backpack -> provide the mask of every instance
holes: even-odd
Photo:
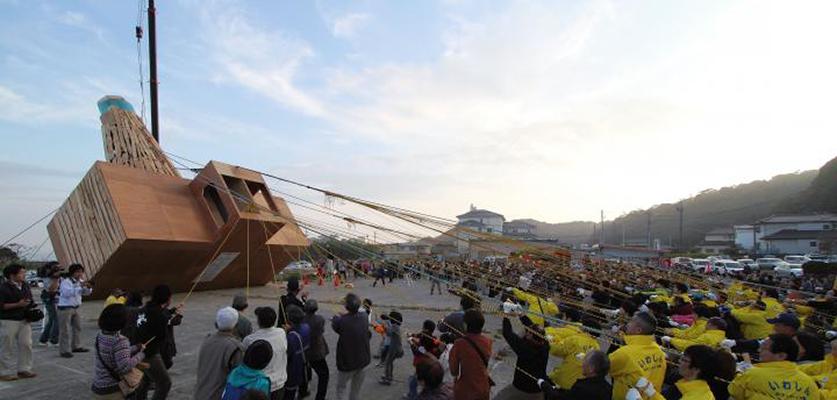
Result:
[[[246,393],[250,389],[246,387],[239,387],[235,386],[228,382],[227,382],[223,391],[221,400],[238,400],[242,398]],[[268,388],[272,387],[269,378],[264,378],[268,380]]]

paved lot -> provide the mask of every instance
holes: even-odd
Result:
[[[450,310],[458,309],[458,298],[451,295],[429,295],[429,286],[424,280],[409,284],[403,281],[383,287],[372,288],[370,280],[358,279],[354,289],[308,286],[311,297],[320,301],[320,313],[327,319],[343,309],[336,302],[350,290],[363,297],[368,297],[376,304],[375,313],[389,312],[394,307],[404,314],[405,321],[403,333],[418,331],[424,319],[438,320]],[[89,387],[92,377],[94,353],[77,354],[73,359],[60,358],[56,347],[45,348],[36,346],[33,350],[36,378],[0,384],[0,399],[90,399]],[[197,352],[204,337],[213,331],[214,316],[217,309],[230,304],[234,294],[243,292],[242,288],[194,293],[186,303],[183,324],[175,329],[178,352],[171,371],[173,386],[169,399],[190,399],[196,379]],[[390,387],[379,385],[377,381],[383,371],[370,366],[367,370],[367,377],[361,392],[363,398],[398,399],[406,392],[406,380],[413,371],[410,354],[396,361],[395,372],[396,382]],[[97,332],[96,319],[102,307],[102,301],[90,301],[83,304],[81,311],[83,322],[83,345],[92,349],[94,338]],[[251,311],[259,306],[277,306],[277,288],[273,286],[251,288],[248,315],[255,326],[255,317]],[[515,355],[510,356],[496,366],[492,375],[500,389],[511,381]],[[325,332],[331,351],[327,358],[332,372],[328,398],[333,398],[336,383],[335,354],[337,335],[329,329]],[[485,329],[497,333],[501,325],[498,317],[489,317]],[[495,341],[495,353],[507,345],[500,339]],[[372,340],[373,351],[379,345],[380,337],[376,334]],[[176,294],[174,303],[183,298],[184,294]],[[316,387],[316,376],[311,387]],[[421,310],[426,307],[436,311]],[[39,331],[32,334],[37,338]]]

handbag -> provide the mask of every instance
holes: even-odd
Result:
[[[36,322],[41,320],[44,318],[44,314],[42,310],[38,307],[33,304],[24,311],[24,319],[28,322],[33,323],[31,322]]]
[[[118,387],[125,398],[138,389],[143,377],[143,372],[135,367],[125,374],[120,376],[117,372],[104,362],[99,351],[98,340],[98,335],[95,344],[96,355],[99,361],[109,373],[114,380],[118,381]]]
[[[488,376],[489,386],[495,386],[496,384],[491,377],[489,372],[488,365],[488,359],[476,343],[475,343],[469,338],[465,336],[461,337],[466,341],[475,349],[482,361],[485,366],[486,375]]]

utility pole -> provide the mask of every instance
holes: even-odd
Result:
[[[647,226],[646,230],[647,238],[647,244],[648,248],[652,248],[651,237],[651,213],[649,210],[647,213]]]
[[[159,144],[159,127],[158,104],[158,83],[157,74],[156,51],[156,9],[154,0],[149,0],[148,11],[149,48],[150,80],[151,126],[152,135],[155,141]]]
[[[625,227],[624,218],[622,224],[622,236],[621,245],[624,246],[625,246],[625,233],[626,229]]]
[[[680,251],[684,251],[685,250],[683,240],[683,214],[684,210],[683,206],[683,202],[681,201],[677,207],[676,210],[678,211],[679,215],[679,238],[678,247]]]
[[[604,214],[602,209],[601,211],[601,217],[600,236],[600,245],[604,245],[605,243],[605,232],[604,227],[605,229],[604,220]]]

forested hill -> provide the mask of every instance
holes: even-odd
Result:
[[[751,223],[774,214],[783,213],[818,212],[837,212],[837,157],[824,165],[821,169],[780,175],[767,180],[761,180],[719,189],[708,189],[691,198],[682,200],[683,209],[684,241],[688,248],[701,242],[710,229]],[[677,247],[679,235],[679,201],[655,206],[645,210],[637,210],[605,223],[606,243],[613,244],[630,243],[644,242],[647,237],[646,231],[649,215],[651,219],[651,237],[661,241],[663,245]],[[593,235],[594,221],[580,221],[564,223],[548,223],[530,219],[524,221],[537,225],[537,236],[555,238],[570,244],[598,243],[598,235]]]

